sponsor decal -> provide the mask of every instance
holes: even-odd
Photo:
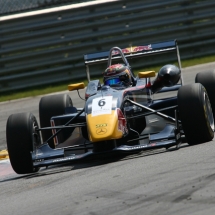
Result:
[[[126,120],[121,110],[119,109],[117,109],[118,119],[118,130],[122,131],[124,133],[122,134],[128,133],[127,124]]]
[[[128,147],[124,147],[121,149],[128,150],[133,150],[145,148],[148,146],[146,145],[140,145],[138,146]]]
[[[36,159],[35,162],[43,162],[45,160],[43,159]]]
[[[106,114],[111,114],[112,106],[112,98],[114,97],[110,96],[106,96],[102,97],[93,99],[92,104],[92,116],[96,116]]]
[[[53,163],[57,162],[66,161],[73,160],[77,157],[74,156],[73,157],[63,158],[56,159],[52,161]]]
[[[137,52],[145,50],[151,50],[152,49],[151,44],[146,46],[141,46],[133,47],[133,48],[132,52]]]
[[[98,124],[97,123],[96,128],[104,127],[107,127],[107,123],[102,123],[104,124]]]
[[[96,134],[100,135],[104,135],[107,131],[107,129],[105,128],[99,128],[96,130]]]
[[[130,53],[130,51],[131,53],[130,48],[124,48],[126,49],[122,49],[122,52],[126,54],[126,53]],[[112,53],[112,55],[116,55],[120,54],[120,52],[116,50],[113,50]]]
[[[150,43],[149,45],[143,46],[139,46],[131,47],[123,49],[122,50],[123,53],[125,54],[138,52],[146,50],[152,50],[152,47]],[[115,50],[113,50],[112,53],[112,55],[118,55],[120,54],[119,51]]]

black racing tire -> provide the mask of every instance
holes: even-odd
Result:
[[[215,93],[215,70],[210,70],[212,71],[204,71],[197,74],[195,78],[195,82],[197,83],[201,83],[205,88],[208,94],[210,101],[213,112],[214,117],[215,115],[215,95],[214,97]]]
[[[51,117],[65,114],[65,109],[68,107],[73,107],[73,104],[71,99],[69,95],[65,94],[56,94],[58,95],[53,95],[42,97],[39,104],[39,110],[40,126],[43,127],[49,127],[51,126],[50,121]],[[50,130],[42,130],[42,136],[43,142],[47,141],[52,135],[52,131]],[[68,137],[68,131],[64,129],[61,133],[61,137]],[[54,140],[52,138],[48,143],[51,148],[55,148]],[[63,139],[65,138],[60,138]]]
[[[39,131],[37,131],[38,125],[37,121],[35,117],[32,113],[16,113],[18,114],[14,114],[10,115],[7,121],[6,130],[6,137],[9,156],[12,167],[17,174],[26,174],[36,172],[40,169],[38,168],[34,168],[33,165],[31,153],[34,151],[37,146],[41,145],[41,137]]]
[[[181,120],[183,131],[184,129],[185,136],[189,145],[193,145],[206,142],[212,140],[214,136],[214,120],[212,111],[209,99],[206,91],[204,87],[199,83],[194,84],[182,86],[179,90],[177,96],[178,100],[179,116]]]

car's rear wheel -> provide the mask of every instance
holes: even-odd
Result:
[[[14,170],[17,174],[24,174],[36,172],[40,169],[38,168],[34,168],[33,165],[31,153],[35,150],[35,148],[41,144],[41,139],[39,131],[37,130],[38,126],[37,120],[36,120],[35,116],[31,113],[17,113],[19,114],[14,114],[10,115],[7,121],[6,130],[6,135],[8,151],[11,164]]]
[[[68,107],[72,107],[73,105],[71,98],[66,94],[60,94],[56,95],[53,95],[42,97],[39,104],[39,110],[40,126],[43,127],[49,127],[51,126],[50,121],[51,117],[65,114],[65,109]],[[52,135],[52,131],[50,130],[42,130],[42,134],[43,142],[47,141]],[[65,140],[69,136],[68,131],[69,130],[65,129],[61,132],[61,142]],[[48,143],[51,148],[55,148],[55,144],[53,139],[50,139]]]
[[[204,87],[201,84],[197,83],[196,84],[186,85],[181,87],[178,92],[178,102],[179,114],[184,132],[189,145],[193,145],[213,140],[214,134],[214,120],[212,110],[208,96],[208,95]]]
[[[212,71],[207,71],[201,72],[196,75],[195,82],[197,83],[201,83],[205,88],[209,97],[210,101],[214,116],[215,116],[215,95],[214,97],[215,93],[215,70],[210,70]]]

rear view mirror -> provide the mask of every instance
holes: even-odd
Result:
[[[155,77],[155,71],[146,71],[142,72],[139,72],[138,74],[139,78],[146,78],[151,77]]]
[[[85,84],[83,82],[81,83],[72,84],[68,85],[68,90],[71,91],[75,90],[84,89],[85,88]]]

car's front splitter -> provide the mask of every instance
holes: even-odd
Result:
[[[38,155],[32,155],[33,162],[33,166],[36,167],[41,167],[55,165],[64,163],[73,162],[85,159],[92,157],[92,158],[95,157],[99,155],[106,154],[106,155],[111,154],[117,154],[128,153],[126,154],[132,153],[136,153],[140,151],[155,149],[162,148],[168,148],[174,146],[178,147],[181,142],[180,141],[180,140],[176,142],[176,140],[172,139],[173,140],[169,140],[157,141],[152,143],[135,145],[131,146],[127,145],[122,145],[118,147],[117,147],[110,151],[100,152],[95,152],[91,151],[81,154],[76,155],[74,154],[67,156],[64,155],[63,149],[59,150],[52,149],[47,145],[49,144],[44,144]]]

